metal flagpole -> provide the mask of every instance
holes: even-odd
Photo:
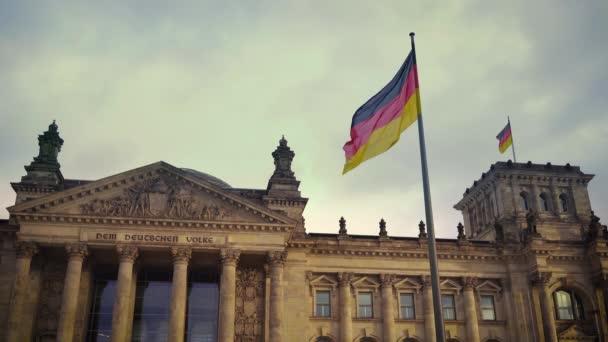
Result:
[[[417,96],[418,117],[417,118],[418,124],[420,152],[421,158],[424,197],[428,239],[432,291],[434,312],[436,336],[437,342],[445,342],[444,333],[444,328],[441,303],[441,297],[439,285],[439,280],[437,256],[436,252],[434,228],[431,199],[428,172],[426,152],[423,124],[423,120],[421,112],[420,96]],[[415,33],[410,33],[412,50],[415,58],[416,56],[414,39]],[[416,73],[416,78],[418,77]]]
[[[515,149],[514,139],[512,131],[513,131],[510,122],[510,118],[508,115],[508,123],[511,130],[511,137],[512,141],[511,145],[513,154],[514,161],[515,163],[517,162],[516,158]]]

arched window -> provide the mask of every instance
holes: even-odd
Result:
[[[550,210],[549,203],[549,198],[547,194],[545,193],[541,193],[540,195],[541,209],[544,211],[548,211]]]
[[[316,342],[333,342],[333,340],[331,338],[327,337],[318,337],[316,340]]]
[[[569,208],[568,203],[568,197],[566,194],[562,194],[559,196],[561,211],[564,212],[568,212]]]
[[[521,209],[526,211],[529,210],[528,197],[527,193],[523,192],[521,192],[520,195],[520,207]]]
[[[557,291],[553,293],[554,301],[554,305],[556,313],[557,320],[584,320],[584,311],[581,298],[577,294],[572,291],[563,289]]]

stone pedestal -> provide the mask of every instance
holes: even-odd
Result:
[[[29,279],[31,262],[33,257],[38,251],[37,247],[33,242],[19,241],[16,245],[16,266],[15,275],[9,307],[9,312],[7,328],[7,342],[23,342],[22,337],[24,322],[29,322],[34,318],[30,317],[24,317],[24,308],[29,288]]]
[[[184,342],[185,326],[185,318],[187,302],[187,286],[188,264],[191,257],[191,249],[186,247],[172,247],[172,253],[174,265],[170,309],[169,316],[170,316],[168,340],[174,342]]]
[[[463,296],[464,294],[465,317],[466,321],[467,341],[472,342],[480,342],[479,330],[478,325],[478,321],[475,298],[474,288],[477,283],[477,279],[472,277],[463,277],[464,291]]]
[[[350,288],[353,276],[353,273],[339,273],[338,276],[339,283],[340,311],[340,342],[352,342],[352,308],[351,299],[352,297]]]
[[[537,287],[540,301],[543,330],[546,342],[558,342],[554,314],[552,307],[552,303],[551,294],[549,293],[548,284],[551,278],[551,272],[536,272],[531,277],[532,283]]]
[[[425,341],[432,342],[436,342],[435,322],[432,293],[431,278],[428,276],[423,276],[422,281],[424,286],[423,291],[423,303],[424,317],[425,337]]]
[[[271,342],[284,342],[283,331],[283,274],[284,264],[287,256],[287,252],[281,251],[268,252],[268,262],[270,266],[270,320],[269,325],[270,329],[269,340]]]
[[[68,260],[62,296],[62,301],[57,332],[57,341],[73,341],[75,323],[78,300],[79,296],[80,282],[82,271],[82,266],[84,259],[88,254],[87,246],[82,244],[72,244],[65,247],[68,254]]]
[[[382,310],[383,332],[383,340],[393,342],[395,341],[395,323],[394,306],[393,285],[394,275],[388,274],[381,274],[380,276],[382,287],[381,286],[382,302]]]
[[[126,246],[118,245],[117,250],[120,261],[118,273],[117,286],[115,300],[113,308],[111,342],[125,342],[129,325],[132,320],[130,313],[131,293],[132,281],[136,281],[133,278],[133,265],[138,255],[138,248],[134,246]]]
[[[222,250],[220,255],[222,266],[220,285],[220,297],[218,339],[219,342],[234,342],[235,330],[236,289],[236,268],[240,254],[240,250],[228,249]]]

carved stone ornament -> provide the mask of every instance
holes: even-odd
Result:
[[[126,245],[118,245],[116,246],[120,261],[130,261],[132,262],[136,260],[138,256],[138,249],[136,246]]]
[[[65,246],[69,259],[76,258],[83,260],[87,255],[88,257],[88,250],[87,245],[83,244],[69,244]]]
[[[465,240],[466,238],[466,236],[464,232],[464,227],[462,223],[460,221],[457,226],[458,236],[457,234],[457,239],[460,240]]]
[[[17,258],[32,258],[39,251],[37,246],[34,242],[28,241],[17,241],[15,245]]]
[[[392,286],[394,281],[396,277],[394,274],[380,274],[379,278],[380,278],[381,283],[382,287],[388,287]]]
[[[192,253],[192,249],[189,247],[172,247],[171,250],[172,255],[174,263],[188,263],[191,258]]]
[[[540,287],[545,286],[547,286],[551,280],[552,276],[552,272],[541,272],[537,271],[533,273],[529,276],[531,283],[535,285]]]
[[[267,255],[267,260],[270,265],[275,266],[280,266],[284,265],[285,262],[287,257],[287,251],[269,251]]]
[[[379,237],[383,238],[387,238],[388,236],[388,234],[386,228],[386,223],[384,219],[381,219],[379,223],[379,227],[380,229],[379,233]]]
[[[264,338],[264,321],[265,313],[264,309],[265,301],[265,278],[262,270],[251,268],[237,269],[236,294],[235,340],[235,342],[262,342]]]
[[[95,199],[90,202],[80,206],[81,213],[85,215],[96,216],[135,217],[169,218],[195,220],[218,221],[231,215],[231,209],[222,203],[198,196],[193,189],[167,176],[161,176],[153,179],[149,179],[124,190],[122,195],[107,199]]]
[[[41,286],[37,311],[35,329],[35,335],[39,337],[54,341],[56,336],[56,331],[58,326],[65,276],[65,263],[60,263],[54,260],[45,260],[41,274],[42,278],[39,286]]]
[[[426,227],[424,222],[422,221],[421,220],[418,226],[419,226],[419,238],[424,239],[422,238],[427,238]]]
[[[224,264],[229,264],[236,265],[238,262],[241,252],[240,250],[236,249],[223,249],[220,251],[220,255],[221,263]]]
[[[339,220],[339,236],[347,236],[346,221],[343,216]]]
[[[478,279],[475,277],[462,277],[462,283],[464,288],[473,290],[478,283]]]
[[[337,276],[340,287],[345,287],[350,286],[350,285],[352,282],[354,276],[353,273],[343,272],[337,274]]]

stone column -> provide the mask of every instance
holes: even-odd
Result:
[[[472,342],[479,342],[480,340],[478,322],[474,289],[477,283],[477,279],[473,277],[463,277],[464,293],[463,291],[464,299],[465,313],[466,325],[467,337],[467,341]]]
[[[532,283],[537,287],[539,295],[543,328],[545,339],[546,342],[558,342],[554,314],[552,308],[552,302],[551,295],[549,292],[548,285],[552,275],[550,272],[535,272],[531,277]]]
[[[600,340],[608,340],[608,272],[603,273],[601,272],[594,276],[592,280],[595,286],[596,298],[597,298],[598,306],[596,323],[599,327],[598,330],[601,330],[601,336]]]
[[[33,242],[25,241],[18,241],[16,244],[16,265],[15,276],[9,306],[9,313],[7,325],[7,342],[22,342],[22,330],[25,322],[31,321],[33,317],[24,317],[24,306],[28,295],[29,285],[29,277],[31,262],[34,255],[38,252],[38,248]]]
[[[169,317],[169,331],[168,340],[174,342],[184,342],[185,326],[185,318],[187,302],[187,286],[188,264],[192,253],[191,248],[185,247],[173,247],[171,251],[172,253],[174,265],[171,298]]]
[[[131,290],[133,278],[133,265],[138,255],[138,249],[136,246],[124,245],[118,245],[117,250],[120,261],[118,273],[117,285],[112,317],[112,325],[111,342],[124,342],[126,338],[128,327],[132,318],[130,314]]]
[[[351,285],[353,274],[351,273],[338,273],[339,286],[340,306],[340,342],[352,342],[352,322]]]
[[[435,320],[434,313],[432,293],[432,289],[431,280],[430,276],[422,276],[421,278],[424,286],[423,289],[423,303],[424,315],[425,337],[425,341],[432,342],[436,342]]]
[[[219,342],[234,342],[235,336],[235,321],[236,299],[236,268],[240,254],[240,250],[232,249],[222,249],[220,255],[222,266],[220,285],[220,299],[218,331],[219,338],[218,339]]]
[[[82,266],[84,259],[88,254],[87,246],[83,244],[71,244],[66,246],[66,250],[68,254],[68,263],[65,277],[63,293],[57,332],[57,341],[71,341],[73,340],[77,306],[78,304],[78,296],[82,271]]]
[[[551,188],[552,200],[552,205],[553,213],[558,216],[560,215],[561,211],[561,206],[560,202],[558,189],[556,185],[552,184]]]
[[[381,274],[380,277],[381,282],[382,306],[383,334],[383,340],[387,342],[395,342],[395,325],[394,304],[393,287],[393,283],[395,276],[391,274]]]
[[[284,341],[283,330],[283,310],[284,306],[283,289],[283,273],[284,265],[287,255],[287,251],[273,251],[268,253],[268,262],[270,266],[270,320],[269,325],[270,327],[269,342],[280,342]]]

